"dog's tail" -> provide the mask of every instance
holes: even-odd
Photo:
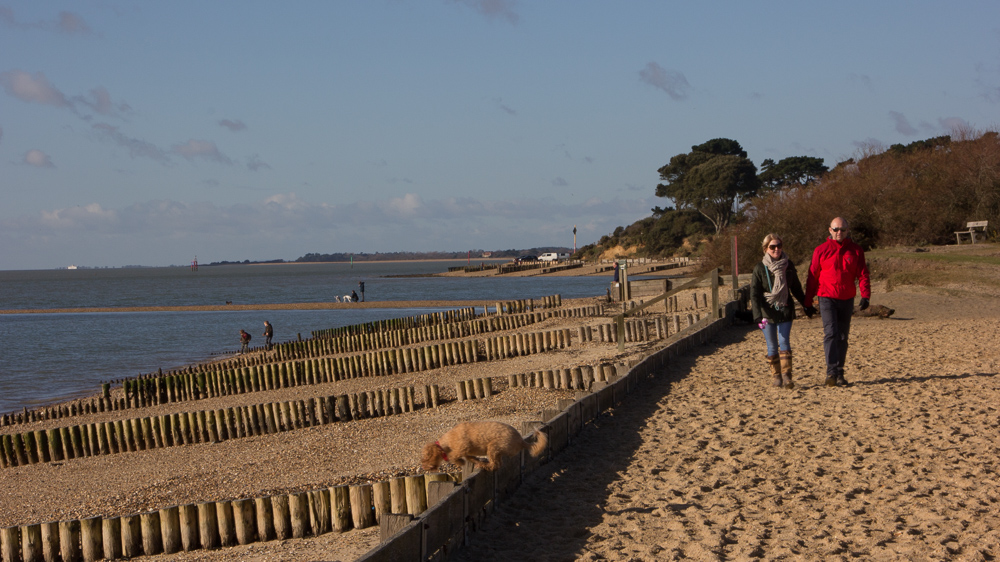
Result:
[[[540,456],[547,446],[548,440],[547,435],[539,428],[534,431],[533,443],[528,448],[529,453],[532,457],[536,457]]]

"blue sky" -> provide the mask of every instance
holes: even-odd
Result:
[[[0,269],[183,264],[191,261],[295,259],[307,253],[488,250],[556,245],[582,246],[669,203],[654,196],[658,168],[693,145],[718,137],[737,139],[754,162],[802,155],[822,157],[829,167],[864,150],[970,129],[996,129],[1000,104],[1000,9],[995,2],[736,2],[442,0],[135,2],[106,0],[0,2]]]

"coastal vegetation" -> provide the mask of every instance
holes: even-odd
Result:
[[[851,225],[853,239],[867,249],[906,246],[918,247],[954,243],[954,231],[964,230],[968,221],[989,221],[988,239],[995,239],[1000,217],[1000,142],[996,131],[981,132],[959,131],[954,134],[888,147],[868,146],[857,156],[828,169],[820,158],[797,156],[777,161],[765,160],[758,172],[737,140],[715,139],[692,147],[692,152],[676,155],[659,170],[661,182],[655,194],[672,200],[674,207],[652,208],[652,215],[580,249],[579,257],[658,257],[700,255],[708,264],[729,267],[734,237],[739,251],[739,269],[746,272],[759,257],[758,243],[769,231],[781,234],[787,252],[798,261],[808,258],[813,248],[824,239],[830,219],[842,215]]]

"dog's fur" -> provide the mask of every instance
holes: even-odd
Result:
[[[856,307],[853,313],[853,316],[866,317],[879,317],[884,319],[889,317],[894,314],[895,310],[879,304],[873,304],[863,311]]]
[[[534,433],[534,443],[529,443],[523,439],[517,430],[508,424],[494,421],[461,422],[441,437],[437,442],[428,444],[424,447],[421,465],[425,471],[436,470],[445,459],[461,467],[467,461],[487,471],[495,471],[503,457],[515,455],[526,448],[531,456],[538,457],[544,450],[547,445],[547,435],[538,429]],[[483,462],[479,457],[486,457],[487,462]]]

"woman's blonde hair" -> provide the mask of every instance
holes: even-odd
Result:
[[[782,241],[781,237],[773,233],[769,233],[764,237],[762,245],[762,251],[766,252],[771,241],[775,240]]]

